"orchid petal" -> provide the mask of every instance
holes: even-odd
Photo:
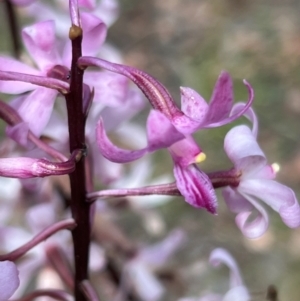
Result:
[[[179,133],[166,116],[162,113],[156,110],[151,110],[151,111],[148,117],[147,123],[147,127],[148,145],[149,151],[153,151],[161,148],[165,148],[170,146],[176,142],[185,138],[181,133]]]
[[[89,9],[94,9],[96,6],[96,0],[78,0],[78,6],[83,7]]]
[[[0,58],[0,70],[3,71],[17,72],[21,72],[26,74],[39,75],[40,73],[39,71],[18,61],[11,58],[1,57]],[[32,84],[20,81],[13,81],[0,80],[0,92],[10,94],[18,94],[26,92],[32,90],[36,88],[36,86]]]
[[[36,63],[40,70],[44,71],[44,72],[52,66],[62,63],[56,50],[55,43],[55,25],[54,21],[43,21],[27,27],[22,30],[22,35],[24,43],[28,52]]]
[[[123,165],[116,163],[110,161],[103,157],[99,151],[98,147],[97,147],[96,143],[92,143],[91,147],[90,145],[92,158],[95,158],[93,162],[94,172],[95,177],[104,184],[107,185],[112,183],[119,179],[122,175],[123,167]]]
[[[222,195],[225,201],[227,206],[231,212],[235,213],[239,213],[245,211],[249,211],[253,210],[253,207],[246,198],[245,198],[234,189],[233,189],[229,186],[223,189],[222,190]]]
[[[105,24],[102,20],[95,16],[89,13],[82,12],[81,14],[81,18],[83,33],[82,51],[84,55],[89,55],[93,56],[96,55],[99,50],[101,46],[104,42],[106,38],[107,32],[107,28]]]
[[[147,148],[144,148],[139,150],[133,151],[135,150],[127,150],[119,148],[116,146],[112,144],[112,143],[108,138],[104,128],[102,119],[100,117],[100,119],[97,125],[96,132],[96,136],[97,142],[100,152],[104,157],[113,162],[120,163],[125,163],[130,162],[136,160],[140,158],[147,152]]]
[[[200,128],[199,123],[197,120],[194,120],[189,117],[186,115],[177,114],[173,117],[172,118],[172,122],[173,124],[179,132],[183,133],[181,134],[189,135],[195,132]]]
[[[230,123],[234,121],[243,115],[244,115],[251,106],[253,102],[254,98],[254,91],[250,84],[245,80],[243,82],[246,86],[247,87],[249,96],[248,95],[248,100],[243,109],[242,109],[237,113],[233,115],[231,115],[227,118],[224,118],[218,121],[211,123],[209,123],[205,122],[202,126],[201,124],[201,128],[212,128],[222,126],[226,124]]]
[[[15,141],[21,145],[21,146],[26,147],[28,146],[28,138],[29,128],[27,123],[23,122],[13,126],[8,126],[5,131],[7,136],[8,136]]]
[[[39,137],[43,131],[45,127],[49,121],[57,94],[56,90],[49,89],[47,88],[39,87],[29,94],[23,101],[21,105],[18,109],[18,112],[23,120],[28,124],[29,128],[35,135]],[[38,116],[38,119],[35,117]]]
[[[32,279],[37,275],[39,270],[41,266],[45,264],[44,258],[41,256],[41,250],[37,250],[39,246],[35,248],[30,251],[35,251],[35,255],[34,253],[33,256],[26,256],[26,259],[19,262],[18,263],[19,276],[20,280],[20,284],[17,290],[13,296],[14,300],[18,298],[22,298]]]
[[[229,114],[233,104],[233,87],[232,80],[228,72],[223,71],[220,75],[215,85],[211,99],[209,105],[205,120],[205,124],[212,124],[220,121],[225,119]]]
[[[117,18],[119,14],[119,4],[117,0],[102,0],[98,5],[94,11],[94,14],[101,18],[105,23],[108,26],[112,25]]]
[[[241,125],[242,126],[237,126],[231,129],[227,134],[224,141],[224,147],[225,151],[230,159],[233,163],[236,169],[244,171],[242,177],[244,178],[248,177],[256,172],[262,168],[266,163],[266,158],[264,154],[260,148],[256,140],[251,131],[247,126]]]
[[[19,274],[16,266],[13,262],[9,261],[2,261],[4,262],[0,262],[0,301],[7,301],[14,293],[17,289],[20,283],[18,274]]]
[[[26,213],[26,219],[29,226],[34,234],[38,233],[56,222],[56,212],[55,212],[53,204],[49,203],[42,203],[44,204],[39,204],[29,208]]]
[[[138,113],[145,107],[145,103],[142,95],[139,90],[134,89],[130,89],[127,94],[126,99],[123,100],[123,104],[119,104],[118,110],[114,107],[106,107],[101,111],[101,115],[103,119],[107,131],[120,130],[120,124],[125,122],[130,119]],[[141,129],[140,125],[139,127],[135,129]],[[122,132],[122,127],[121,130]]]
[[[222,263],[226,265],[230,270],[230,288],[231,288],[243,285],[243,281],[237,264],[236,262],[230,253],[226,250],[222,248],[216,248],[218,249],[214,249],[210,255],[209,261],[212,266],[217,267]]]
[[[204,208],[210,212],[216,215],[217,203],[217,199],[212,185],[208,177],[205,173],[198,169],[196,165],[191,165],[185,168],[184,168],[178,164],[175,164],[174,169],[174,174],[176,181],[177,188],[184,197],[186,202],[196,208]]]
[[[242,194],[253,206],[257,211],[258,216],[253,220],[249,221],[248,221],[252,212],[247,211],[239,213],[236,217],[236,223],[239,228],[243,234],[247,237],[251,239],[257,238],[263,235],[266,231],[268,227],[269,223],[269,219],[266,210],[255,200],[250,196],[246,194]]]
[[[179,229],[175,229],[162,241],[158,243],[151,246],[147,247],[140,251],[138,255],[138,259],[142,261],[153,268],[158,268],[164,265],[175,252],[182,246],[186,239],[186,235],[183,231]]]
[[[89,254],[90,259],[89,264],[89,269],[93,272],[98,272],[102,270],[104,268],[107,261],[105,254],[105,250],[97,244],[92,242],[90,246],[90,256]]]
[[[191,164],[195,163],[199,163],[204,160],[201,158],[206,156],[202,153],[202,151],[200,147],[199,147],[195,141],[192,136],[186,136],[184,139],[179,141],[175,143],[169,147],[169,150],[174,162],[182,166],[182,167],[186,167]]]
[[[87,71],[84,75],[84,81],[88,86],[94,87],[95,91],[94,101],[98,102],[111,107],[118,107],[122,108],[124,100],[126,98],[128,91],[128,78],[118,74],[114,74],[104,71],[105,72]]]
[[[139,297],[144,301],[157,301],[161,298],[165,291],[162,285],[153,274],[149,270],[146,266],[138,261],[133,260],[125,267],[127,274],[129,285],[133,286],[134,289]]]
[[[293,191],[288,187],[277,182],[271,180],[265,179],[266,180],[261,179],[253,180],[249,179],[241,182],[238,188],[244,194],[249,194],[254,196],[262,200],[270,206],[271,208],[279,213],[284,223],[291,228],[295,228],[300,226],[300,207],[295,195]]]
[[[251,298],[247,289],[245,286],[237,286],[239,287],[235,287],[228,291],[223,298],[222,301],[250,301],[251,299]]]
[[[245,111],[243,115],[249,120],[251,121],[252,125],[252,132],[255,138],[257,138],[258,130],[258,120],[256,115],[252,107],[249,107],[247,111]],[[238,114],[242,111],[243,111],[246,105],[245,103],[241,103],[241,102],[235,104],[232,109],[230,115],[234,115]]]
[[[190,117],[190,118],[199,122],[202,123],[205,118],[206,115],[209,108],[208,105],[201,95],[200,95],[194,90],[190,88],[181,87],[180,89],[181,95],[181,109],[186,116]]]
[[[275,179],[276,175],[276,171],[272,165],[267,165],[261,169],[257,172],[256,171],[255,178],[258,179],[267,179],[271,180]]]
[[[26,13],[27,15],[32,17],[39,21],[51,20],[55,20],[55,30],[56,34],[62,37],[66,37],[68,34],[70,27],[70,17],[66,15],[65,11],[66,12],[68,8],[68,2],[61,2],[59,3],[61,10],[62,11],[56,10],[54,10],[52,5],[48,5],[39,1],[37,1],[26,8]],[[38,14],[35,12],[39,12]]]

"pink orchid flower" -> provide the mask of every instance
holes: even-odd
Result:
[[[131,162],[140,158],[147,153],[162,148],[168,148],[174,163],[174,174],[178,188],[189,204],[197,208],[204,208],[212,213],[216,213],[217,202],[215,193],[209,178],[193,163],[198,163],[206,158],[191,136],[185,136],[178,132],[167,117],[157,110],[152,110],[149,115],[147,122],[147,137],[148,142],[146,147],[138,150],[125,150],[113,145],[107,136],[101,118],[98,123],[96,131],[97,143],[101,153],[104,157],[113,162],[122,163]]]
[[[120,290],[120,295],[126,293],[129,288],[132,288],[142,301],[155,301],[160,300],[166,290],[155,274],[158,269],[163,267],[174,253],[184,244],[186,237],[184,231],[177,229],[171,232],[164,240],[148,247],[141,248],[136,255],[124,267],[122,283]]]
[[[219,294],[208,294],[204,296],[200,297],[188,297],[177,300],[180,301],[250,301],[251,299],[248,291],[244,284],[238,267],[236,262],[230,253],[224,249],[220,248],[216,248],[211,254],[209,260],[210,264],[216,267],[223,263],[230,269],[230,283],[229,285],[230,289],[223,296]]]
[[[259,204],[258,200],[263,201],[279,214],[284,223],[291,228],[295,228],[300,226],[300,207],[294,192],[288,187],[273,180],[276,174],[274,168],[270,165],[268,165],[266,157],[256,141],[257,129],[257,120],[254,112],[250,111],[247,117],[253,121],[253,130],[251,131],[249,127],[242,125],[235,127],[228,132],[225,138],[224,145],[225,151],[232,162],[236,170],[240,172],[240,184],[236,187],[226,187],[223,191],[223,196],[229,208],[232,212],[237,213],[236,222],[238,226],[244,235],[250,238],[256,238],[264,234],[268,227],[269,222],[266,210]],[[254,210],[257,212],[257,216],[253,219],[249,221]]]
[[[37,68],[34,68],[12,58],[0,56],[0,72],[17,72],[13,75],[13,81],[7,81],[6,78],[0,77],[0,88],[0,92],[11,94],[18,94],[30,91],[33,91],[12,102],[11,105],[17,109],[22,119],[36,136],[40,136],[43,130],[49,121],[58,92],[54,89],[37,86],[30,83],[30,79],[26,82],[22,81],[24,76],[32,75],[45,78],[51,80],[57,80],[68,90],[69,69],[71,62],[71,50],[70,41],[67,42],[64,48],[60,53],[58,42],[55,37],[55,23],[52,21],[45,21],[23,28],[22,35],[23,42],[27,51],[31,57]],[[106,26],[101,20],[89,14],[83,13],[81,18],[84,35],[83,46],[83,52],[91,55],[95,54],[105,40],[106,34]],[[39,116],[38,120],[35,116]]]
[[[16,266],[13,262],[9,261],[4,261],[0,262],[0,301],[7,301],[14,293],[17,289],[19,285],[19,280],[18,271]]]

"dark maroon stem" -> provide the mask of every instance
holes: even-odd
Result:
[[[80,288],[81,283],[88,278],[89,244],[90,246],[90,205],[86,201],[86,195],[85,162],[83,157],[76,165],[75,171],[70,174],[71,196],[71,201],[70,205],[73,217],[78,225],[72,232],[74,247],[75,269],[75,280],[74,278],[75,290],[74,294],[76,301],[86,301],[86,297]],[[68,118],[70,150],[71,154],[75,149],[85,149],[85,115],[83,111],[83,71],[77,67],[77,60],[81,55],[82,29],[73,24],[70,30],[70,38],[72,42],[72,55],[71,74],[70,93],[66,95]]]
[[[16,58],[19,58],[21,50],[21,45],[19,35],[19,29],[18,20],[15,13],[14,8],[10,0],[4,0],[4,1],[6,8],[6,13],[8,20],[9,24],[9,28],[13,43],[13,48],[14,54]]]

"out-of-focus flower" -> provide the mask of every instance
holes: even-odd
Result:
[[[57,216],[56,208],[54,208],[54,204],[49,203],[47,204],[42,204],[36,205],[27,210],[26,215],[26,219],[29,230],[19,227],[0,227],[1,247],[1,252],[10,252],[18,248],[31,240],[33,235],[36,235],[49,226],[57,221]],[[20,285],[14,295],[16,298],[21,296],[34,276],[36,276],[40,270],[47,266],[46,263],[51,252],[47,255],[47,250],[50,246],[52,249],[55,245],[66,253],[69,247],[70,234],[66,231],[60,231],[45,241],[36,246],[27,253],[17,265],[19,271]]]
[[[213,294],[215,293],[210,294],[200,297],[192,297],[182,298],[177,301],[250,301],[251,299],[248,291],[244,284],[237,264],[234,259],[229,252],[221,248],[217,248],[211,253],[209,261],[214,267],[216,267],[223,263],[223,264],[227,265],[230,270],[230,282],[229,286],[230,288],[223,296],[219,294]]]
[[[12,58],[6,57],[0,57],[0,71],[16,72],[19,74],[26,74],[57,79],[64,82],[68,82],[70,63],[71,65],[71,52],[70,41],[67,42],[64,50],[62,50],[63,54],[59,53],[59,50],[55,36],[55,23],[52,21],[44,21],[24,28],[22,32],[22,39],[27,50],[38,69],[36,69]],[[16,75],[14,81],[10,81],[0,80],[0,91],[4,93],[13,94],[18,94],[31,91],[28,95],[20,97],[13,101],[11,105],[16,108],[23,121],[25,121],[29,128],[36,136],[40,136],[50,118],[58,91],[51,89],[37,86],[27,82],[22,82],[22,78]],[[83,30],[85,37],[83,40],[83,53],[95,54],[98,50],[104,41],[106,36],[106,27],[101,20],[88,14],[83,14],[82,19]],[[38,119],[34,118],[39,115]]]
[[[24,13],[30,16],[39,21],[54,20],[56,24],[57,30],[57,35],[64,37],[69,34],[68,33],[70,27],[69,8],[69,2],[67,1],[54,0],[51,4],[47,4],[41,1],[29,0],[14,0],[15,4],[19,4],[15,2],[24,2],[32,5],[27,5],[23,10]],[[108,27],[112,25],[118,17],[119,13],[119,6],[117,0],[79,0],[78,4],[80,8],[81,14],[87,12],[92,14],[103,21]],[[37,14],[36,12],[40,12]]]
[[[182,246],[185,240],[185,235],[182,230],[176,229],[171,232],[163,241],[151,246],[142,248],[138,251],[137,255],[126,264],[123,274],[123,282],[121,286],[120,293],[123,294],[127,292],[129,288],[132,288],[139,297],[144,301],[154,301],[158,300],[163,296],[165,289],[155,274],[155,271],[165,266],[170,257]]]
[[[274,210],[278,212],[284,223],[291,228],[295,228],[300,226],[300,206],[292,189],[273,180],[275,177],[275,172],[272,166],[267,164],[267,160],[263,152],[257,143],[255,133],[250,130],[247,126],[242,125],[233,128],[227,133],[224,143],[224,148],[228,156],[234,165],[235,169],[240,173],[240,181],[238,187],[228,187],[223,190],[223,196],[229,208],[232,212],[237,213],[236,222],[244,235],[250,238],[256,238],[262,235],[266,230],[269,224],[268,217],[266,210],[259,204],[257,200],[262,200]],[[254,219],[251,219],[253,210],[256,210],[257,214]]]
[[[13,262],[9,261],[4,261],[0,262],[0,301],[7,301],[14,293],[17,289],[19,285],[19,280],[18,271],[16,266]]]

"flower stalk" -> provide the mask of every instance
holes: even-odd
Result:
[[[89,247],[90,243],[90,204],[85,201],[86,196],[85,162],[84,157],[76,164],[75,171],[70,174],[71,200],[70,204],[72,215],[78,225],[72,232],[74,247],[75,269],[75,290],[74,295],[76,301],[85,301],[86,297],[80,288],[80,283],[88,278]],[[82,54],[82,31],[80,27],[73,24],[70,29],[69,39],[71,39],[72,47],[71,79],[70,84],[70,91],[66,96],[67,111],[68,117],[69,139],[70,152],[72,153],[75,149],[86,149],[85,142],[85,114],[83,111],[83,70],[77,67],[77,61]]]

